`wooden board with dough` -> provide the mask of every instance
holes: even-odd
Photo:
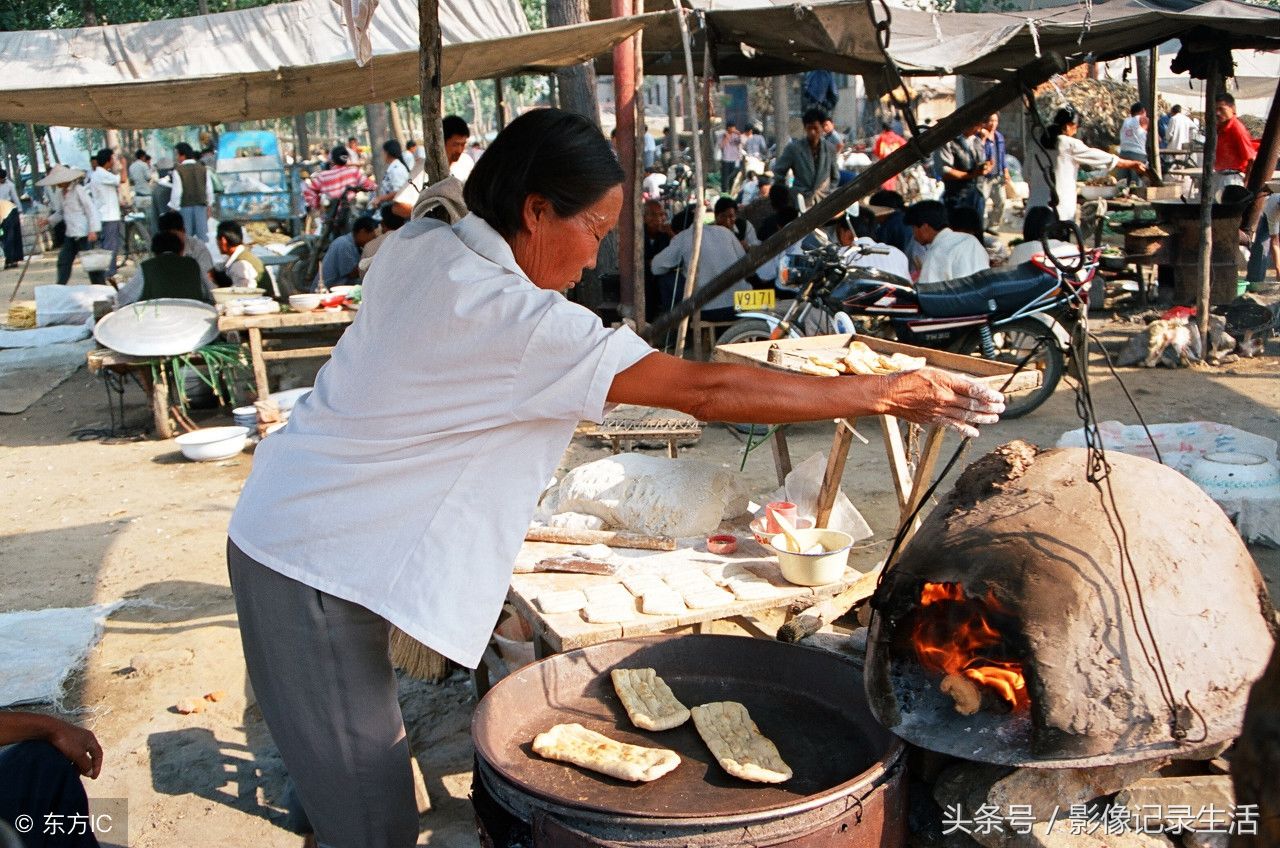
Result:
[[[713,358],[717,361],[749,364],[781,370],[805,373],[814,356],[820,360],[839,360],[844,354],[851,337],[845,333],[802,338],[738,343],[716,346]],[[886,340],[859,334],[856,339],[872,350],[887,357],[893,356],[923,358],[929,366],[964,375],[997,389],[1005,385],[1015,370],[1014,365]],[[1006,390],[1012,392],[1032,390],[1041,384],[1041,374],[1033,368],[1017,374]]]
[[[772,610],[804,609],[820,601],[860,587],[868,598],[873,591],[879,572],[877,568],[865,574],[849,568],[839,582],[817,587],[794,586],[783,579],[773,552],[754,542],[746,531],[739,532],[739,550],[729,558],[708,553],[703,545],[635,557],[633,569],[645,568],[642,563],[653,563],[653,573],[680,576],[673,580],[679,586],[681,577],[692,578],[709,575],[714,583],[726,563],[742,566],[747,582],[739,586],[741,597],[728,590],[723,605],[701,608],[686,607],[678,612],[658,615],[644,614],[640,596],[634,597],[635,613],[625,621],[589,622],[581,609],[563,610],[564,605],[548,604],[548,609],[564,611],[544,612],[538,600],[539,596],[560,600],[559,592],[581,591],[586,596],[611,596],[610,585],[622,585],[623,576],[543,572],[513,574],[507,598],[541,641],[539,655],[562,652],[627,637],[652,635],[702,625],[712,621],[749,617]],[[568,554],[574,546],[526,541],[518,558],[522,561]],[[766,596],[759,589],[767,584],[773,591]]]

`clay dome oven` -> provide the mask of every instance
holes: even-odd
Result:
[[[1146,459],[1110,454],[1112,486],[1133,562],[1126,567],[1116,538],[1122,528],[1086,476],[1084,449],[1038,450],[1016,441],[973,463],[905,549],[877,592],[867,660],[867,694],[873,710],[882,724],[916,745],[972,760],[1019,766],[1080,767],[1143,760],[1225,742],[1238,735],[1249,688],[1265,667],[1274,639],[1271,605],[1261,577],[1245,546],[1221,509],[1182,474]]]

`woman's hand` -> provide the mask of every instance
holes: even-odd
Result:
[[[92,732],[68,723],[57,720],[50,732],[47,741],[53,745],[75,765],[82,775],[94,780],[98,777],[102,768],[103,753],[100,745]]]
[[[889,384],[886,400],[889,406],[888,414],[916,423],[927,425],[939,424],[952,428],[966,437],[975,438],[980,434],[976,425],[996,423],[1005,407],[1003,394],[970,379],[931,368],[915,370],[885,377]]]

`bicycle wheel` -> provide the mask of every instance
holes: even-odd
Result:
[[[1034,319],[1021,319],[992,330],[996,353],[994,361],[1018,365],[1031,356],[1022,369],[1037,371],[1041,374],[1041,385],[1034,390],[1007,395],[1006,410],[1001,417],[1005,419],[1019,418],[1035,410],[1052,395],[1061,379],[1065,368],[1064,355],[1055,335],[1047,326]],[[975,332],[968,335],[955,352],[982,357],[979,335]]]

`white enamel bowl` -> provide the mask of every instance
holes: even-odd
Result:
[[[192,461],[209,461],[227,459],[239,454],[244,449],[249,431],[249,427],[237,426],[224,426],[200,429],[177,436],[175,440],[185,458]]]

